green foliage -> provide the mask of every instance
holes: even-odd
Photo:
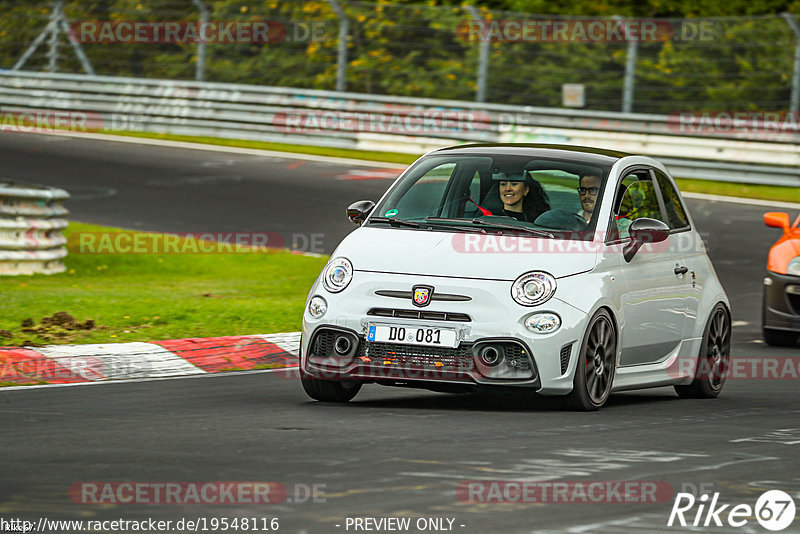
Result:
[[[733,0],[723,3],[712,0],[489,0],[481,2],[482,16],[489,20],[539,20],[554,16],[672,18],[659,21],[675,31],[660,41],[639,43],[633,111],[655,113],[706,110],[785,110],[788,106],[796,38],[778,12],[800,12],[800,0]],[[467,100],[475,99],[480,41],[470,41],[461,30],[472,17],[459,0],[441,0],[424,3],[380,0],[375,3],[340,1],[349,23],[346,89],[353,92]],[[340,21],[327,0],[204,0],[211,21],[245,22],[268,21],[271,27],[284,27],[286,37],[268,42],[209,43],[206,48],[205,79],[212,81],[331,90],[336,87]],[[625,42],[536,41],[490,43],[487,102],[560,107],[563,83],[584,83],[588,109],[620,110],[627,46]],[[177,79],[194,79],[199,47],[196,43],[101,43],[83,42],[83,47],[98,74]],[[71,21],[197,21],[199,14],[190,0],[65,0],[65,12]],[[33,0],[23,4],[12,0],[0,0],[0,68],[10,68],[47,23],[51,6],[50,0]],[[60,48],[59,72],[81,72],[81,67],[64,36]],[[26,65],[26,70],[43,70],[47,65],[47,43],[43,44]],[[684,30],[695,30],[694,38],[682,40]],[[701,36],[696,31],[702,24],[709,30]]]

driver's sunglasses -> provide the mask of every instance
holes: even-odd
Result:
[[[588,187],[590,188],[582,187],[577,188],[577,189],[580,195],[591,194],[589,195],[595,196],[597,195],[600,189],[599,187]]]

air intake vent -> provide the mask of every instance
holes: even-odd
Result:
[[[560,369],[562,375],[566,373],[569,363],[573,343],[569,343],[571,344],[566,345],[561,349],[560,354]]]
[[[417,319],[443,321],[471,322],[471,318],[468,314],[457,313],[415,310],[410,310],[383,308],[372,308],[367,313],[369,316],[392,317],[408,319]]]

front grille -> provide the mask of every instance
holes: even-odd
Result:
[[[571,344],[566,345],[561,349],[560,354],[560,367],[562,376],[565,372],[566,373],[569,363],[573,343],[569,343]]]
[[[471,316],[461,313],[441,312],[425,310],[410,310],[386,308],[372,308],[367,313],[369,316],[392,317],[408,319],[415,319],[462,322],[471,322]]]
[[[417,369],[471,371],[474,367],[471,345],[462,343],[458,348],[421,346],[383,343],[369,343],[362,340],[359,347],[358,357],[362,362],[380,365],[394,365]]]

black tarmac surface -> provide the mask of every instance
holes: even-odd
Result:
[[[348,526],[348,518],[412,517],[410,532],[512,533],[533,532],[595,533],[706,532],[766,532],[752,515],[741,528],[707,526],[690,527],[668,526],[673,497],[650,503],[469,503],[458,498],[455,488],[469,481],[655,481],[681,491],[719,495],[719,504],[753,504],[766,489],[786,490],[800,507],[800,379],[730,380],[718,400],[681,400],[670,387],[615,395],[600,413],[563,412],[549,400],[442,394],[368,386],[349,405],[335,406],[310,402],[296,379],[273,373],[260,372],[183,379],[0,391],[0,519],[115,519],[280,518],[279,532],[318,534],[368,531]],[[340,179],[367,176],[376,168],[48,136],[1,134],[2,178],[64,187],[75,195],[68,205],[74,220],[138,229],[181,232],[228,231],[323,234],[326,253],[352,228],[343,211],[351,201],[379,197],[391,181]],[[687,204],[707,242],[713,262],[734,307],[733,357],[799,357],[798,349],[769,348],[760,341],[761,282],[768,249],[778,232],[764,227],[761,216],[769,207],[691,200]],[[141,482],[276,481],[287,487],[291,502],[268,505],[79,505],[69,499],[69,487],[79,482]],[[440,528],[417,529],[417,518],[447,518]],[[317,484],[318,502],[305,498],[307,488]],[[800,532],[798,521],[782,532]],[[694,521],[696,506],[685,517]]]

